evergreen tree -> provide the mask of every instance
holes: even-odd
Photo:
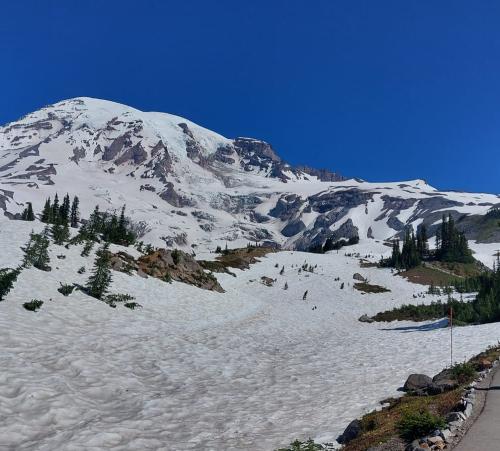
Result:
[[[423,223],[419,228],[417,232],[417,248],[419,255],[421,259],[427,257],[429,248],[428,247],[428,242],[427,229],[426,227]]]
[[[439,233],[437,234],[436,245],[436,258],[441,261],[452,262],[469,263],[475,261],[468,246],[467,240],[464,234],[457,229],[450,213],[447,218],[444,214]]]
[[[60,245],[64,244],[70,237],[68,222],[64,222],[61,224],[54,224],[52,227],[52,235],[55,244]]]
[[[96,258],[92,272],[92,274],[87,281],[86,288],[89,295],[101,300],[108,290],[111,280],[110,260],[109,243],[107,243],[99,249],[96,254]]]
[[[79,215],[79,197],[75,196],[71,205],[70,216],[70,224],[72,228],[76,228],[78,227]]]
[[[400,249],[399,240],[393,240],[393,244],[391,260],[391,266],[392,266],[396,268],[400,268],[401,266],[401,254]]]
[[[4,298],[12,288],[14,283],[16,280],[22,268],[11,269],[7,268],[2,268],[4,269],[0,269],[0,300],[1,302]]]
[[[33,231],[30,235],[30,238],[27,244],[23,249],[24,253],[23,266],[27,268],[33,266],[38,269],[46,271],[51,269],[49,268],[50,259],[48,253],[48,248],[50,244],[48,227],[46,227],[42,234],[35,234]]]
[[[64,224],[68,222],[69,221],[70,209],[70,199],[69,194],[65,194],[67,195],[63,198],[63,202],[59,210],[59,214],[60,222]]]
[[[416,239],[414,233],[407,229],[405,235],[401,253],[401,266],[407,270],[415,267],[420,264],[420,257],[418,252],[417,247]]]
[[[51,223],[53,215],[52,214],[52,209],[50,197],[46,200],[41,217],[41,221],[45,223]]]
[[[48,222],[57,223],[60,221],[60,210],[59,201],[57,193],[56,194],[54,198],[54,201],[52,205],[52,220]]]
[[[33,211],[31,202],[29,202],[28,201],[27,206],[22,213],[21,218],[22,220],[27,221],[34,221],[35,219],[34,213]]]

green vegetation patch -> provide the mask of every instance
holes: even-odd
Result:
[[[366,282],[359,282],[354,284],[354,288],[364,293],[379,293],[390,292],[390,290],[385,287],[379,285],[371,284],[370,284]]]

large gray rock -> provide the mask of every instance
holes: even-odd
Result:
[[[433,386],[432,378],[424,374],[411,374],[406,381],[403,387],[403,391],[414,392],[423,390],[427,390],[428,388]]]
[[[436,386],[440,388],[442,392],[449,391],[454,389],[458,386],[458,382],[454,378],[450,369],[445,369],[433,377],[433,382]]]
[[[342,444],[346,444],[358,437],[362,430],[361,423],[359,420],[355,419],[355,420],[351,421],[344,431],[337,439],[338,443]]]

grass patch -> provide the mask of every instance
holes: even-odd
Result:
[[[423,285],[446,286],[452,285],[455,281],[457,277],[434,267],[424,266],[419,266],[403,272],[398,273],[403,277],[409,280],[410,282]]]
[[[377,293],[390,292],[390,290],[382,286],[373,284],[370,284],[366,282],[357,282],[359,283],[354,283],[354,288],[364,293]]]
[[[454,285],[458,280],[470,277],[475,277],[481,274],[485,270],[478,262],[470,263],[442,262],[437,261],[431,263],[427,262],[417,267],[398,273],[403,277],[407,278],[410,282],[423,285],[446,286]]]
[[[264,257],[268,254],[276,251],[276,249],[269,247],[249,247],[245,248],[231,249],[225,251],[213,261],[207,261],[203,260],[198,262],[203,268],[215,272],[219,272],[232,274],[227,268],[235,268],[243,270],[249,268],[251,264],[258,262],[258,258]]]

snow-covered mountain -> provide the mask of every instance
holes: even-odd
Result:
[[[126,203],[129,217],[148,224],[148,232],[144,239],[157,245],[198,247],[205,249],[229,242],[230,247],[245,245],[249,241],[275,243],[285,248],[303,250],[326,241],[357,236],[361,239],[385,240],[399,234],[407,226],[417,227],[424,222],[432,228],[442,217],[443,212],[451,212],[466,232],[475,251],[486,251],[485,257],[490,264],[491,250],[500,239],[500,229],[481,227],[483,215],[500,202],[499,195],[452,192],[440,192],[421,180],[398,183],[371,183],[356,179],[347,179],[336,173],[304,167],[294,168],[281,159],[267,142],[249,138],[228,139],[180,117],[164,113],[144,112],[113,102],[82,97],[68,100],[46,107],[0,129],[0,207],[7,218],[15,218],[30,200],[38,212],[47,197],[67,193],[79,196],[84,217],[98,204],[103,209],[115,209]]]

